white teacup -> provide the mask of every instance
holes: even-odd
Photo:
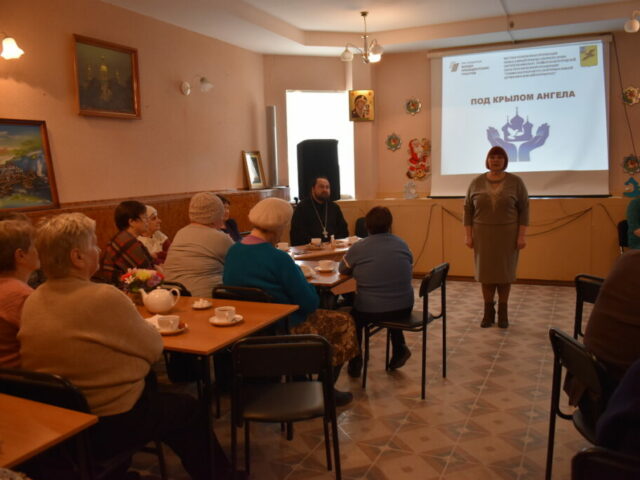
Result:
[[[160,330],[174,330],[178,329],[179,325],[179,315],[159,315],[157,318],[157,325]]]
[[[219,321],[223,321],[230,322],[234,320],[236,313],[235,307],[231,306],[223,306],[215,308],[215,316]]]
[[[322,240],[321,238],[311,238],[311,242],[310,240],[311,245],[316,246],[321,246]]]
[[[332,260],[319,260],[318,265],[319,263],[319,267],[323,270],[333,270],[335,267],[335,262]]]
[[[286,242],[280,242],[276,244],[276,245],[279,250],[286,251],[289,249],[289,244]]]

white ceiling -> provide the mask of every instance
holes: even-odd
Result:
[[[339,55],[347,41],[361,46],[362,19],[359,11],[368,9],[367,27],[388,52],[396,52],[449,47],[622,30],[622,25],[637,5],[633,1],[597,0],[101,0],[259,53],[294,55]]]

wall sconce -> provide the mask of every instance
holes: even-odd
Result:
[[[384,50],[382,46],[375,39],[368,43],[368,38],[366,20],[368,13],[367,11],[360,12],[364,22],[364,35],[362,36],[365,48],[361,49],[353,44],[347,43],[343,52],[340,57],[341,60],[345,62],[349,62],[353,60],[353,53],[349,50],[352,48],[358,51],[362,56],[363,63],[376,63],[380,61]]]
[[[4,38],[2,41],[2,52],[0,56],[7,60],[20,58],[24,53],[24,52],[17,44],[14,38],[9,36],[3,32]]]
[[[625,22],[624,27],[625,32],[630,33],[637,33],[640,29],[640,21],[637,20],[640,15],[640,10],[634,10],[629,20]]]
[[[200,91],[205,93],[212,89],[215,86],[204,76],[198,76],[198,75],[193,78],[197,79]],[[188,81],[183,81],[180,85],[180,90],[184,96],[188,96],[191,92],[192,86]]]

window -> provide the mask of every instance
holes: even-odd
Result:
[[[298,197],[297,144],[304,140],[311,139],[338,139],[338,157],[340,172],[340,190],[342,198],[355,198],[354,159],[354,133],[353,123],[349,120],[348,103],[348,91],[286,91],[286,100],[288,171],[291,198]]]

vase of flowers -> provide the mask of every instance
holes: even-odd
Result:
[[[164,276],[156,270],[134,268],[129,270],[119,278],[123,284],[123,288],[125,292],[133,302],[135,305],[143,305],[141,291],[149,292],[155,288],[163,282]]]

